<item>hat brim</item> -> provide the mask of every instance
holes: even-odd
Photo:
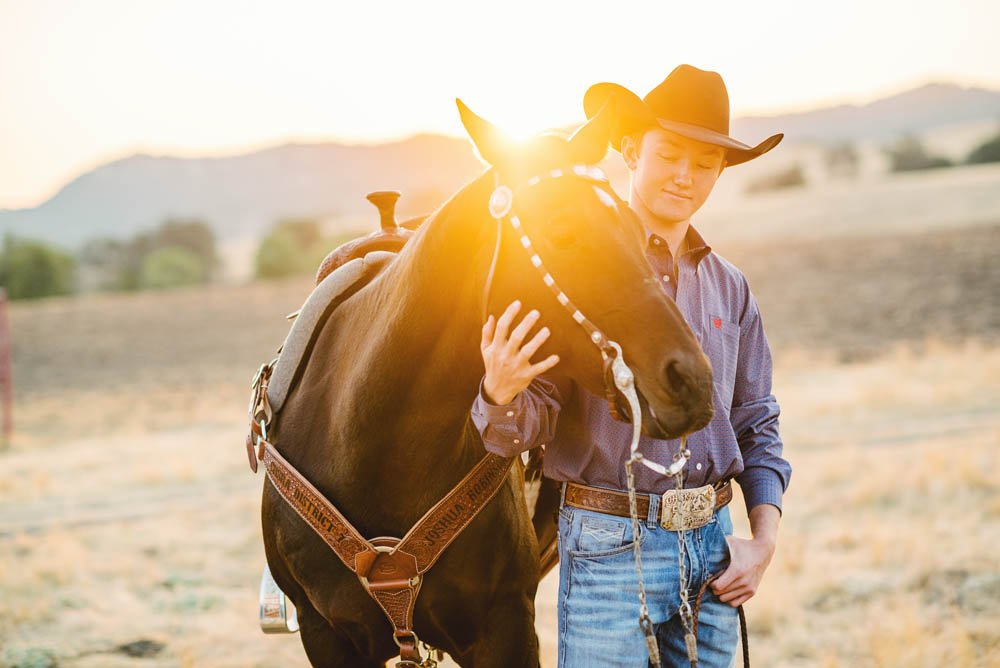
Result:
[[[772,135],[755,146],[750,146],[727,135],[699,126],[657,117],[645,102],[633,92],[618,84],[603,81],[590,87],[584,95],[584,108],[588,119],[593,117],[609,99],[615,98],[615,120],[610,140],[613,148],[620,152],[622,137],[646,128],[658,126],[694,140],[726,148],[726,165],[731,166],[749,161],[773,149],[783,138],[783,133]]]

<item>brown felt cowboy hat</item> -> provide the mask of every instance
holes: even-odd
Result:
[[[692,139],[726,148],[727,167],[742,163],[758,157],[775,147],[784,138],[782,133],[773,135],[752,147],[729,136],[730,122],[730,106],[728,93],[722,77],[716,72],[702,70],[683,63],[677,67],[657,86],[642,99],[623,86],[613,83],[598,83],[588,89],[584,98],[584,106],[588,119],[596,115],[606,102],[613,99],[616,118],[615,128],[611,137],[612,147],[621,151],[621,141],[624,136],[645,128],[658,126]]]

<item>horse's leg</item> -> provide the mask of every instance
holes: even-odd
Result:
[[[506,599],[491,603],[485,617],[482,633],[468,654],[456,660],[463,668],[493,668],[508,667],[539,668],[539,647],[538,640],[534,627],[534,605],[532,600],[523,595],[513,595]]]
[[[384,668],[385,662],[370,661],[361,657],[350,639],[332,627],[309,603],[305,602],[303,606],[296,606],[300,629],[301,640],[307,656],[312,666],[316,668]]]

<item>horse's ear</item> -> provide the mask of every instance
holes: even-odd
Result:
[[[510,146],[510,139],[498,128],[476,114],[463,103],[461,99],[455,98],[462,122],[482,160],[490,165],[495,166],[502,162],[506,148]]]
[[[587,164],[594,164],[600,162],[606,155],[609,139],[615,122],[614,113],[614,99],[610,98],[601,108],[595,116],[577,130],[569,139],[570,149],[575,160]]]

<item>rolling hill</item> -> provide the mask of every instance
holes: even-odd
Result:
[[[402,141],[378,145],[290,144],[244,154],[218,158],[187,159],[167,156],[136,155],[112,162],[78,176],[47,201],[34,208],[0,211],[0,232],[41,239],[71,248],[98,237],[126,238],[171,218],[199,218],[208,222],[223,241],[254,239],[281,217],[316,216],[336,222],[375,216],[363,195],[375,189],[402,190],[401,214],[428,212],[482,169],[466,139],[422,134]],[[1000,92],[948,84],[930,84],[860,106],[839,106],[786,115],[734,119],[733,134],[753,143],[773,132],[786,132],[786,145],[847,140],[871,142],[888,139],[906,132],[924,132],[943,125],[1000,119]]]

